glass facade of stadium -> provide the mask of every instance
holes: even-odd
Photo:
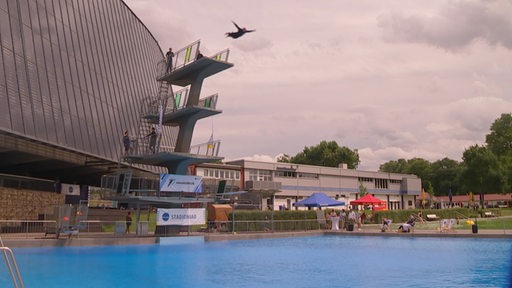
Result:
[[[128,129],[131,135],[136,134],[140,123],[140,109],[143,98],[156,94],[158,89],[156,64],[164,58],[162,51],[154,37],[123,1],[92,0],[0,0],[0,154],[3,159],[0,164],[0,173],[17,174],[26,176],[47,178],[59,174],[63,181],[85,181],[87,177],[100,181],[98,175],[105,172],[122,157],[122,132]],[[72,179],[81,173],[84,179]]]

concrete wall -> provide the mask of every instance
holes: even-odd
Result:
[[[23,190],[11,188],[0,187],[0,220],[38,220],[39,214],[52,213],[52,210],[46,211],[55,205],[65,204],[65,195],[49,192],[45,192],[29,190]]]

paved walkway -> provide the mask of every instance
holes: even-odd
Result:
[[[219,241],[242,240],[270,238],[296,237],[326,235],[353,236],[373,236],[396,237],[453,237],[476,238],[512,238],[512,230],[478,230],[478,233],[472,233],[472,230],[462,229],[441,232],[438,230],[421,230],[417,229],[412,232],[406,233],[394,231],[380,232],[380,225],[364,225],[361,230],[353,231],[314,230],[306,231],[276,232],[260,232],[250,233],[246,232],[232,233],[204,233],[200,232],[190,233],[182,233],[176,237],[199,236],[204,237],[204,241]],[[53,237],[44,238],[40,233],[36,233],[19,238],[12,235],[0,235],[6,247],[44,247],[67,246],[90,246],[123,245],[154,244],[160,242],[160,236],[151,235],[140,236],[135,234],[115,235],[112,233],[90,233],[84,232],[70,238],[66,237],[57,238]]]

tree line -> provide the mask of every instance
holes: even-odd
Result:
[[[431,162],[423,158],[401,159],[389,161],[379,166],[379,171],[393,173],[413,174],[422,179],[422,188],[429,193],[437,196],[448,195],[464,195],[470,192],[487,194],[496,193],[504,193],[511,190],[512,186],[512,113],[502,115],[492,123],[489,134],[485,136],[485,144],[471,146],[463,151],[462,161],[445,158]],[[360,162],[357,149],[353,150],[347,147],[341,147],[334,141],[323,141],[319,144],[311,147],[305,147],[303,151],[294,156],[290,156],[285,154],[278,158],[278,162],[314,165],[330,167],[337,167],[341,163],[346,163],[349,169],[356,169]]]

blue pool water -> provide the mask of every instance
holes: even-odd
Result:
[[[228,287],[430,287],[511,287],[512,240],[508,239],[415,238],[396,237],[320,236],[238,241],[162,245],[40,248],[15,248],[14,252],[26,287]],[[0,287],[13,287],[4,266],[0,266]]]

